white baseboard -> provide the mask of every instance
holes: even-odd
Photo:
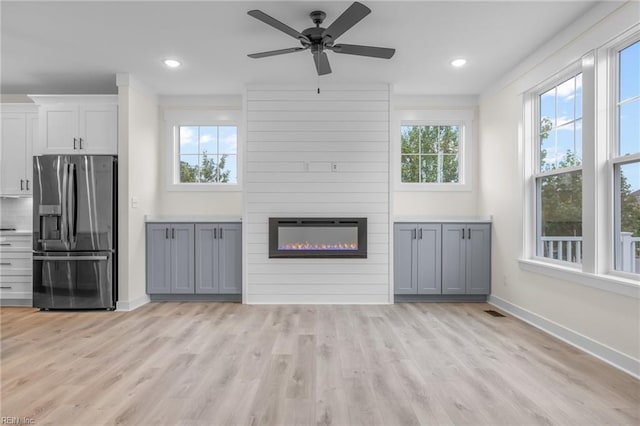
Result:
[[[619,369],[632,376],[640,379],[640,361],[618,351],[610,347],[572,330],[498,297],[491,295],[488,300],[489,303],[541,330]]]
[[[121,311],[132,311],[150,302],[150,297],[147,295],[142,296],[142,297],[128,301],[116,301],[116,310]]]

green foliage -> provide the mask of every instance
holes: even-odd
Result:
[[[455,126],[403,126],[401,130],[401,182],[454,183],[459,182],[459,161],[458,157],[459,147],[459,128]]]
[[[636,196],[632,194],[631,186],[626,177],[621,171],[620,182],[620,201],[621,205],[620,220],[620,227],[622,232],[631,232],[635,237],[640,236],[640,201]]]
[[[230,175],[230,170],[225,170],[226,162],[228,155],[220,155],[217,164],[215,160],[216,155],[209,157],[206,151],[201,156],[202,160],[200,166],[190,166],[187,162],[183,161],[180,162],[180,182],[183,183],[208,182],[213,182],[228,183]]]

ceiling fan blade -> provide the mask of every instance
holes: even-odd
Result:
[[[281,22],[263,12],[259,10],[251,10],[246,13],[251,16],[287,34],[296,39],[308,41],[308,38],[304,35],[296,30]]]
[[[323,75],[330,74],[332,71],[326,53],[321,51],[322,52],[313,52],[313,59],[316,66],[318,75]]]
[[[289,48],[276,50],[257,53],[252,54],[248,54],[249,57],[254,58],[262,58],[267,57],[284,54],[291,53],[303,50],[305,50],[308,48],[300,47],[297,47],[293,48]]]
[[[369,8],[358,2],[354,2],[351,6],[346,9],[332,24],[323,31],[322,36],[324,42],[326,42],[325,38],[330,38],[333,42],[341,35],[348,30],[372,11]]]
[[[343,44],[338,44],[332,46],[326,47],[336,53],[356,55],[380,58],[389,59],[394,55],[396,49],[379,47],[357,45]]]

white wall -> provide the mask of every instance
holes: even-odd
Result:
[[[163,96],[159,99],[161,120],[159,128],[160,134],[157,149],[160,155],[160,195],[158,215],[203,215],[242,216],[243,208],[243,202],[242,191],[173,191],[167,190],[167,178],[169,174],[167,157],[172,142],[167,134],[166,124],[163,118],[166,112],[195,111],[202,113],[207,113],[214,117],[227,111],[238,111],[242,116],[242,95],[218,95],[216,96]],[[243,134],[241,132],[238,142],[241,148],[244,141]]]
[[[119,102],[119,202],[119,262],[118,309],[132,309],[148,301],[145,288],[145,230],[144,215],[157,213],[159,206],[159,169],[160,162],[158,146],[159,134],[159,112],[155,96],[127,75],[118,74]]]
[[[535,59],[512,73],[509,79],[482,96],[480,104],[480,135],[479,214],[493,215],[492,284],[492,300],[499,305],[548,330],[635,374],[640,376],[640,302],[637,297],[623,295],[521,269],[518,259],[523,249],[522,173],[520,167],[522,147],[519,137],[522,108],[521,94],[578,59],[587,52],[600,46],[639,21],[640,3],[630,2],[608,16],[590,16],[592,23],[585,27],[586,18],[560,37],[567,42],[559,46],[553,41],[536,54],[530,56]]]
[[[465,216],[469,217],[477,215],[478,187],[477,181],[478,177],[477,136],[477,120],[473,119],[474,127],[471,140],[467,141],[467,148],[471,150],[471,174],[470,178],[471,186],[467,191],[410,191],[394,190],[392,198],[392,211],[394,217],[411,216],[447,217],[456,216]],[[431,110],[437,114],[448,110],[467,111],[475,117],[478,106],[478,99],[474,96],[403,96],[393,96],[392,101],[391,138],[393,152],[400,152],[400,117],[408,113],[421,116],[428,116]],[[397,168],[398,162],[394,161],[392,165],[392,189],[396,186],[399,174]]]
[[[246,204],[244,228],[246,237],[245,252],[245,301],[249,303],[389,303],[389,86],[370,87],[325,87],[319,95],[313,88],[277,87],[251,87],[247,93],[247,151],[245,192]],[[268,217],[368,217],[368,259],[268,259]],[[338,172],[330,172],[330,162],[337,162]],[[309,162],[309,171],[305,171],[304,162]]]

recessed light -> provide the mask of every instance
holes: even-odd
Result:
[[[453,60],[449,63],[454,67],[460,67],[464,66],[467,62],[467,60],[462,58],[458,58]]]
[[[165,59],[163,62],[167,67],[172,68],[176,68],[181,66],[182,65],[180,61],[173,59]]]

